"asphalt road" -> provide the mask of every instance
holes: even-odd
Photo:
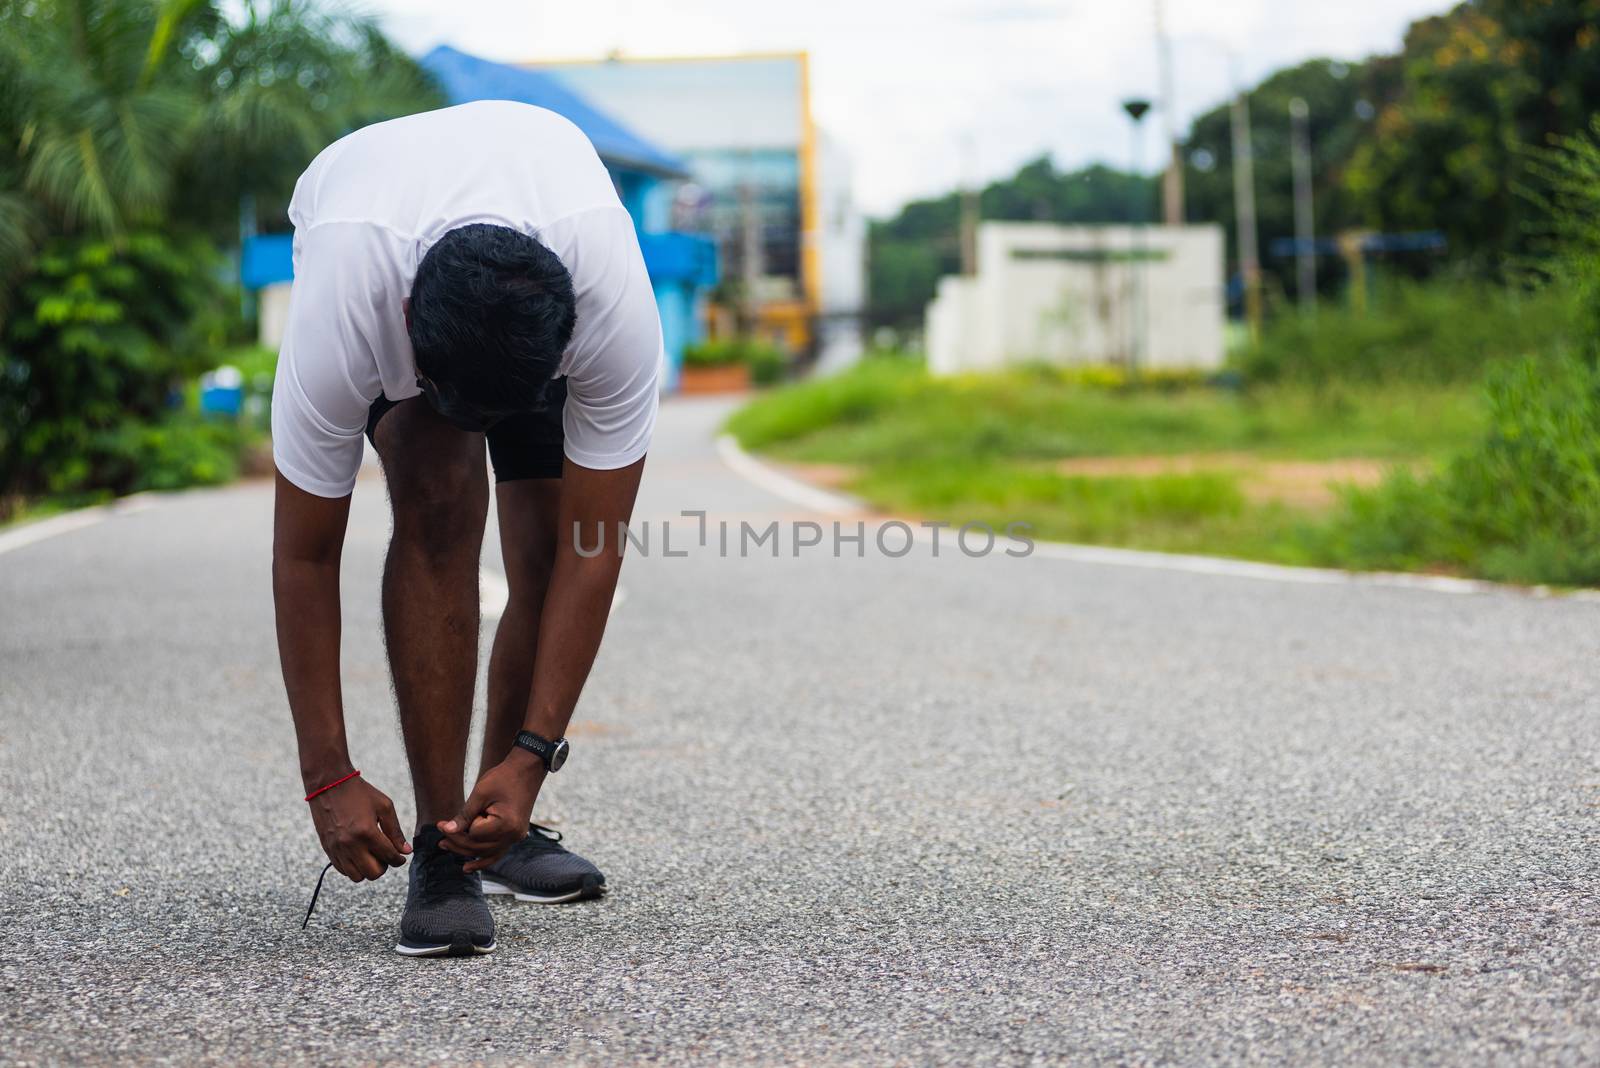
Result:
[[[602,902],[555,908],[495,903],[501,950],[488,959],[416,962],[390,952],[404,880],[331,885],[308,931],[298,925],[321,860],[304,809],[275,657],[268,579],[269,486],[251,484],[171,498],[0,554],[0,1060],[8,1062],[326,1063],[1472,1063],[1600,1063],[1600,605],[1508,593],[1459,595],[1358,584],[1312,585],[995,555],[931,554],[722,558],[712,545],[683,557],[636,556],[572,735],[575,755],[538,810],[606,869],[615,891]],[[387,520],[381,483],[361,483],[347,553],[346,698],[357,765],[410,809],[378,629],[377,585]],[[639,517],[703,508],[714,522],[806,516],[726,468],[710,445],[716,407],[667,406]],[[691,544],[695,522],[680,519],[672,551]]]

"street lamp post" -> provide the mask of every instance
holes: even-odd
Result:
[[[1261,334],[1263,309],[1253,173],[1252,141],[1247,91],[1244,87],[1240,53],[1225,41],[1206,36],[1194,36],[1190,41],[1216,49],[1226,58],[1232,90],[1230,113],[1235,209],[1235,236],[1240,272],[1244,286],[1245,316],[1252,340],[1258,340]]]
[[[1160,98],[1168,160],[1163,178],[1163,219],[1167,226],[1179,226],[1185,223],[1183,162],[1178,127],[1178,117],[1175,98],[1173,62],[1171,39],[1166,30],[1164,0],[1154,0],[1154,16],[1160,84]]]
[[[1246,317],[1252,342],[1259,342],[1262,328],[1262,303],[1253,170],[1253,154],[1247,91],[1241,85],[1237,90],[1230,110],[1232,131],[1233,169],[1239,263],[1243,282]]]
[[[1309,106],[1303,98],[1296,97],[1290,100],[1289,108],[1291,120],[1291,160],[1293,180],[1297,263],[1297,298],[1301,313],[1308,316],[1314,314],[1316,303],[1316,268],[1315,264],[1312,160],[1309,127]]]
[[[1132,252],[1130,266],[1132,286],[1132,305],[1130,339],[1127,360],[1127,366],[1130,379],[1138,374],[1143,355],[1147,323],[1144,269],[1145,243],[1142,178],[1142,120],[1151,108],[1151,102],[1141,97],[1124,100],[1122,107],[1131,120],[1132,140],[1132,205],[1130,214]]]

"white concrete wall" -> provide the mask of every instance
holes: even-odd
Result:
[[[853,197],[851,159],[839,143],[819,128],[818,133],[818,237],[820,245],[821,273],[820,312],[825,316],[860,315],[864,307],[866,286],[866,222]]]
[[[864,350],[862,318],[866,288],[866,222],[853,197],[852,161],[840,144],[818,128],[818,240],[821,278],[819,315],[816,324],[817,360],[814,371],[819,374],[831,374],[857,364]]]
[[[292,282],[282,282],[269,285],[257,292],[258,310],[258,336],[260,344],[264,347],[275,350],[280,348],[287,320]]]
[[[929,366],[937,373],[987,369],[1022,362],[1125,365],[1129,359],[1139,307],[1143,305],[1145,327],[1139,362],[1145,368],[1217,368],[1224,358],[1223,233],[1215,224],[1177,227],[1065,226],[1043,223],[983,223],[978,232],[978,272],[974,278],[943,278],[925,317]]]
[[[937,375],[998,366],[999,345],[986,345],[975,328],[979,325],[981,300],[979,279],[952,276],[939,279],[936,299],[929,306],[926,322],[926,348],[929,367]]]

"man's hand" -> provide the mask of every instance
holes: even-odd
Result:
[[[436,824],[444,836],[440,847],[470,859],[463,869],[468,872],[480,871],[490,866],[513,845],[527,836],[530,814],[547,771],[541,760],[524,749],[513,748],[510,755],[480,778],[457,817]]]
[[[411,849],[401,832],[394,808],[389,797],[359,777],[315,797],[309,802],[312,816],[323,849],[338,871],[354,881],[376,880],[390,867],[402,866]]]

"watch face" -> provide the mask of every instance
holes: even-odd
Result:
[[[560,770],[566,761],[569,754],[569,744],[564,738],[556,742],[549,756],[549,771],[554,772]]]

